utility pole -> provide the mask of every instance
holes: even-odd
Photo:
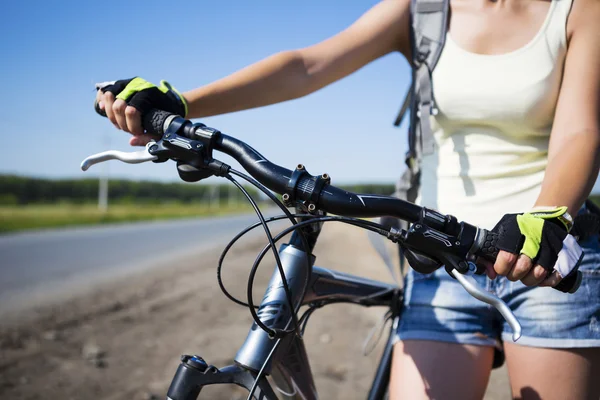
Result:
[[[213,184],[212,187],[211,192],[211,197],[210,208],[212,209],[219,208],[220,202],[220,189],[218,184]]]
[[[108,174],[105,172],[103,172],[99,180],[98,208],[102,213],[106,213],[108,208]]]

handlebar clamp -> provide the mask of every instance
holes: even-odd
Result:
[[[296,201],[296,188],[299,182],[304,175],[310,175],[306,170],[303,164],[299,164],[296,168],[292,173],[290,178],[286,186],[284,195],[285,199],[284,199],[289,205],[293,205]]]
[[[292,173],[290,178],[286,186],[283,196],[284,203],[289,207],[294,205],[297,201],[296,194],[299,189],[305,193],[304,197],[308,199],[302,202],[302,203],[310,213],[315,213],[317,210],[317,206],[322,190],[326,184],[329,184],[331,180],[328,174],[323,174],[319,176],[313,176],[307,171],[303,164],[299,164]]]

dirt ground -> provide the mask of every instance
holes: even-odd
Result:
[[[57,303],[51,301],[18,315],[4,316],[0,330],[0,399],[122,399],[145,400],[164,398],[181,354],[198,354],[217,367],[231,364],[236,351],[243,342],[252,320],[247,310],[230,302],[221,293],[216,282],[216,267],[221,248],[173,261],[166,265],[97,288],[92,292]],[[369,332],[382,316],[385,310],[374,308],[368,309],[352,305],[332,305],[317,311],[311,319],[304,338],[321,399],[365,399],[381,350],[381,344],[368,356],[363,356],[362,345]],[[316,249],[317,265],[358,275],[387,281],[391,279],[381,260],[371,247],[364,231],[342,225],[326,225]],[[247,274],[258,251],[264,244],[264,239],[255,237],[236,248],[226,262],[224,277],[227,287],[242,298],[245,293]],[[493,373],[486,399],[492,400],[510,398],[504,369]],[[199,398],[216,399],[246,399],[247,392],[233,386],[218,386],[214,390],[204,389]],[[259,300],[275,264],[266,261],[255,290],[255,300]]]

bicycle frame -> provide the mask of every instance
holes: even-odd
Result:
[[[174,400],[195,400],[203,387],[210,384],[233,383],[251,390],[255,380],[268,359],[255,392],[255,399],[292,399],[317,400],[318,396],[303,340],[299,332],[287,335],[281,339],[272,338],[254,322],[245,341],[235,356],[235,365],[219,369],[206,365],[200,357],[184,356],[168,391],[168,398]],[[293,233],[290,243],[281,246],[279,253],[294,305],[324,305],[331,302],[349,302],[369,306],[385,306],[390,308],[395,322],[400,314],[402,290],[394,285],[314,266],[315,257],[311,253],[320,232],[320,224],[314,224],[309,235],[309,251],[304,251],[299,235]],[[257,313],[262,323],[273,329],[288,329],[293,313],[289,308],[281,277],[277,268],[273,274],[263,297]],[[368,397],[369,400],[382,399],[386,392],[388,384],[395,323],[390,328],[390,333]],[[302,293],[309,271],[308,287],[303,298]],[[275,385],[274,391],[265,375],[270,375]]]
[[[212,175],[228,177],[241,176],[271,196],[267,189],[280,194],[287,204],[304,204],[307,210],[318,215],[323,210],[347,217],[370,217],[391,216],[411,223],[409,230],[373,228],[376,233],[403,246],[414,269],[431,270],[443,265],[472,296],[496,308],[512,328],[514,342],[521,336],[521,326],[509,307],[501,299],[479,287],[473,279],[463,275],[477,273],[477,266],[469,260],[476,256],[494,260],[498,253],[496,245],[497,234],[429,209],[389,196],[353,193],[331,185],[327,174],[311,176],[301,163],[292,171],[270,162],[246,143],[201,124],[192,122],[164,111],[150,110],[144,117],[144,127],[149,132],[164,136],[160,141],[148,143],[145,151],[130,153],[110,151],[89,156],[82,163],[82,169],[87,170],[91,165],[111,159],[117,159],[130,163],[177,160],[179,176],[185,181],[194,182]],[[330,302],[352,302],[367,306],[377,305],[390,307],[396,322],[400,313],[397,309],[401,291],[392,285],[314,267],[313,248],[320,232],[320,223],[308,221],[302,229],[309,237],[305,243],[296,232],[290,242],[279,250],[289,292],[285,290],[278,270],[274,273],[255,317],[265,331],[253,324],[245,342],[236,355],[236,365],[217,370],[199,357],[184,356],[169,390],[169,398],[173,400],[189,400],[197,398],[202,386],[219,383],[234,383],[255,391],[255,398],[277,398],[265,376],[272,375],[278,388],[286,398],[316,399],[317,395],[300,332],[280,339],[270,338],[266,331],[281,332],[290,328],[296,310],[288,309],[290,302],[297,308],[306,304],[326,304]],[[383,397],[391,351],[392,331],[369,398],[374,399]],[[212,156],[213,150],[233,156],[253,178],[237,171]],[[578,272],[566,277],[556,289],[566,292],[574,292],[580,286],[582,274]]]

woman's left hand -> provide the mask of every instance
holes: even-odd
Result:
[[[519,255],[500,250],[497,259],[495,263],[482,259],[477,261],[486,267],[487,276],[491,279],[495,279],[498,275],[505,276],[512,281],[516,281],[520,280],[527,286],[554,286],[558,284],[562,278],[556,271],[549,275],[548,270],[539,264],[534,265],[532,259],[523,254]]]
[[[505,276],[512,281],[521,280],[526,286],[555,286],[565,277],[578,267],[583,257],[583,252],[573,236],[568,233],[572,226],[572,220],[568,213],[566,207],[556,207],[540,210],[535,210],[521,214],[508,214],[503,217],[493,230],[498,234],[497,246],[500,251],[495,263],[484,260],[478,261],[486,267],[488,276],[492,279],[499,275]]]

